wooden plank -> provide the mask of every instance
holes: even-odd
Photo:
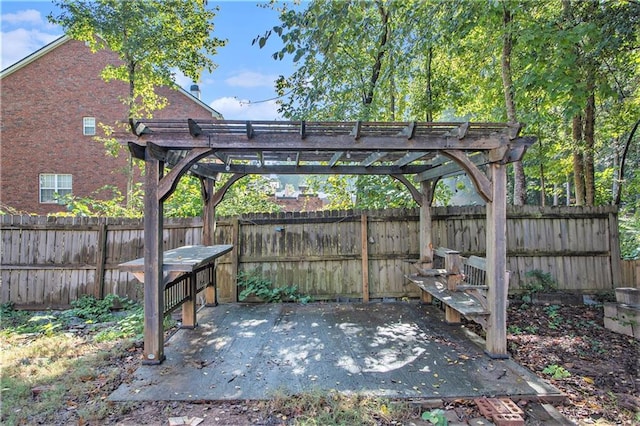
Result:
[[[476,315],[482,316],[486,316],[490,314],[475,297],[465,292],[448,291],[446,280],[435,278],[430,278],[413,275],[408,278],[420,288],[431,295],[465,316],[472,317]]]
[[[94,289],[94,296],[99,299],[104,298],[104,287],[105,269],[107,250],[107,235],[108,229],[106,223],[102,223],[98,232],[98,242],[96,248],[96,258],[97,258]]]
[[[364,303],[369,303],[369,269],[368,246],[368,236],[367,215],[363,214],[361,217],[361,245],[362,267],[362,298]]]
[[[240,250],[241,248],[239,244],[240,230],[240,224],[237,218],[232,220],[232,232],[231,237],[233,248],[231,252],[231,267],[230,271],[231,287],[232,294],[231,295],[231,303],[238,302],[237,280],[239,269],[238,263]]]
[[[508,291],[508,286],[506,268],[506,205],[507,185],[506,166],[498,164],[490,164],[489,171],[492,185],[492,202],[488,202],[486,208],[487,226],[486,231],[488,235],[493,236],[487,242],[486,258],[487,262],[487,282],[491,284],[493,291],[489,291],[487,303],[491,314],[488,320],[486,342],[486,353],[493,358],[508,358],[506,332],[506,315]]]

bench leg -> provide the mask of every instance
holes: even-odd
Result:
[[[461,322],[461,316],[459,312],[452,308],[448,306],[445,306],[445,320],[447,324],[460,324]]]
[[[422,290],[421,293],[421,301],[426,304],[431,304],[433,298],[431,294],[426,291]]]
[[[205,298],[205,306],[210,307],[218,305],[217,294],[216,279],[216,275],[215,266],[209,268],[209,281],[208,285],[204,288]]]
[[[182,305],[182,323],[181,328],[193,329],[197,326],[196,311],[196,273],[191,273],[189,278],[187,282],[189,297]]]

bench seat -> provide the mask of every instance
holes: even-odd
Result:
[[[479,300],[472,295],[464,291],[456,291],[448,290],[446,284],[445,280],[434,277],[428,277],[417,275],[410,275],[409,279],[420,288],[453,309],[466,317],[485,316],[491,314],[485,308]]]

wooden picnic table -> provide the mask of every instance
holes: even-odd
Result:
[[[205,288],[205,300],[208,305],[217,305],[217,295],[215,279],[215,260],[233,249],[233,245],[215,245],[211,246],[199,245],[191,245],[168,250],[163,252],[163,283],[165,298],[163,314],[167,314],[182,304],[182,328],[193,328],[197,326],[196,315],[196,294]],[[132,273],[143,285],[145,280],[145,267],[144,258],[139,258],[118,265],[120,269]],[[207,274],[205,285],[199,286],[198,274],[202,272]]]

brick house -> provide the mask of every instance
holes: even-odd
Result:
[[[121,81],[104,82],[99,75],[106,64],[120,62],[114,52],[104,50],[94,53],[82,42],[63,36],[4,70],[0,74],[1,100],[0,151],[0,201],[3,207],[41,215],[64,211],[66,207],[57,204],[53,198],[55,192],[83,197],[88,196],[106,185],[115,185],[125,194],[127,178],[122,171],[129,160],[123,148],[117,159],[107,155],[102,143],[93,138],[100,133],[99,122],[114,126],[115,122],[126,122],[127,110],[120,100],[128,93],[128,86]],[[154,118],[201,119],[222,118],[221,115],[188,91],[163,87],[158,89],[158,93],[167,98],[170,105],[154,113]]]

